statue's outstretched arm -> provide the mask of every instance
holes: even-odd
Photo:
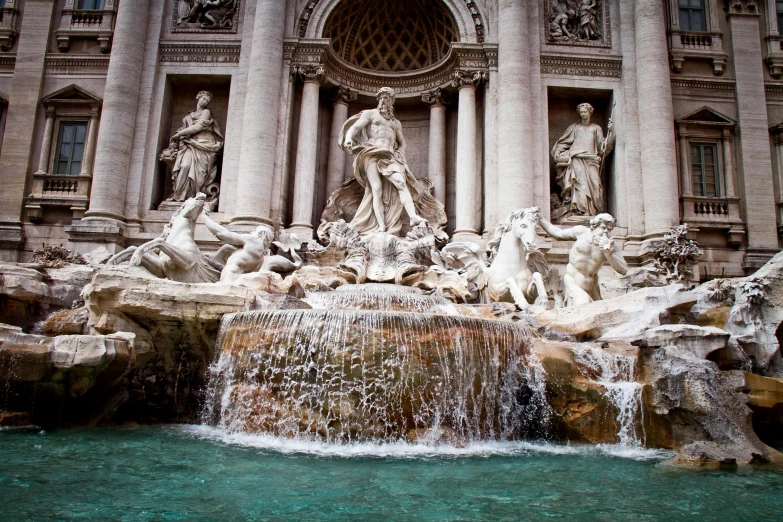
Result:
[[[563,241],[571,241],[576,240],[577,235],[576,233],[576,229],[581,227],[576,227],[564,230],[554,225],[544,218],[539,216],[538,222],[546,233],[555,239]]]
[[[203,219],[204,223],[207,227],[217,238],[226,243],[239,247],[243,247],[245,244],[245,240],[242,235],[234,232],[232,232],[214,221],[204,212],[200,215]]]

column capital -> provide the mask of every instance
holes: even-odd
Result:
[[[351,102],[356,100],[358,96],[357,92],[350,89],[341,85],[338,88],[338,90],[333,103],[342,103],[347,105]]]
[[[728,16],[734,16],[738,15],[743,16],[753,16],[757,17],[761,15],[757,0],[729,0],[728,5]]]
[[[421,98],[423,102],[432,106],[443,106],[446,104],[445,95],[439,87],[435,89],[427,92],[421,93]]]
[[[488,81],[489,72],[482,70],[473,70],[475,71],[458,69],[453,72],[451,85],[454,87],[460,88],[468,86],[472,87],[476,87],[483,82]]]
[[[309,64],[296,64],[291,66],[290,73],[295,78],[307,83],[313,82],[321,84],[325,79],[325,72],[323,66],[320,64],[307,65]]]

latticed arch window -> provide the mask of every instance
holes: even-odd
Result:
[[[323,33],[323,38],[330,38],[335,53],[348,62],[364,69],[386,72],[398,72],[415,70],[435,64],[446,56],[452,42],[458,40],[459,32],[453,16],[442,2],[430,0],[343,0],[327,19]]]

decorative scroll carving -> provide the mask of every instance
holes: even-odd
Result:
[[[477,87],[483,82],[487,81],[489,76],[487,71],[467,71],[458,69],[453,72],[451,86],[458,88],[467,85]]]
[[[356,100],[359,94],[343,86],[339,86],[335,99],[335,102],[339,101],[343,102],[347,104]]]
[[[319,65],[301,65],[297,64],[292,66],[291,67],[291,74],[303,82],[313,82],[322,83],[325,78],[325,72],[323,66]]]
[[[760,12],[758,4],[758,0],[729,0],[728,4],[728,15],[743,15],[760,16]]]
[[[444,94],[440,88],[427,92],[421,94],[421,98],[424,103],[431,105],[445,105]]]
[[[544,9],[547,39],[547,43],[552,44],[606,47],[611,47],[611,36],[610,19],[608,3],[604,0],[545,0],[548,8]]]
[[[173,32],[223,32],[236,33],[239,7],[239,0],[176,0],[174,15],[171,28]]]

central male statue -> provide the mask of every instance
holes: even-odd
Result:
[[[405,155],[406,143],[403,136],[401,123],[394,116],[393,106],[395,99],[394,90],[388,87],[383,87],[377,92],[378,108],[363,111],[347,120],[340,133],[339,142],[344,151],[354,156],[354,175],[359,183],[365,190],[363,198],[350,225],[362,235],[378,231],[398,235],[402,227],[403,208],[410,218],[411,227],[427,221],[416,213],[413,199],[418,197],[415,178],[408,168]]]

